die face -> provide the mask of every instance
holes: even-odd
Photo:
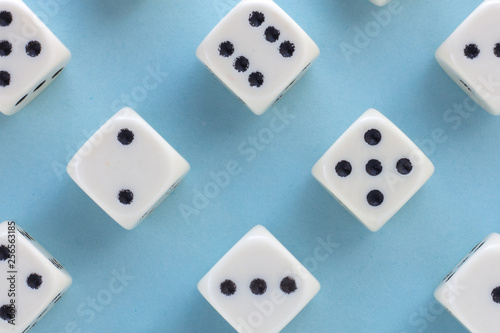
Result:
[[[473,99],[486,110],[495,115],[500,115],[500,33],[496,32],[500,30],[500,22],[497,18],[500,14],[500,1],[486,1],[482,4],[468,17],[438,49],[436,53],[436,59],[443,68],[458,85]]]
[[[389,3],[392,0],[369,0],[374,4],[379,6],[383,6]]]
[[[10,115],[18,111],[25,106],[46,88],[59,74],[69,61],[71,56],[69,51],[57,38],[36,16],[21,0],[4,0],[0,5],[0,112]]]
[[[7,221],[0,224],[0,271],[4,278],[0,279],[0,290],[4,291],[0,295],[0,332],[27,332],[61,297],[71,284],[71,278],[61,265],[28,234],[21,229],[17,229],[13,221]],[[13,318],[9,305],[12,299],[15,301],[15,313]],[[15,245],[15,253],[11,254],[8,247]],[[11,282],[15,283],[15,288],[11,287]],[[14,320],[13,326],[8,320]],[[15,232],[15,238],[11,235]],[[7,276],[12,279],[8,281]]]
[[[199,291],[216,310],[240,333],[278,332],[286,326],[307,304],[317,293],[320,288],[319,282],[289,253],[279,241],[262,226],[257,226],[241,239],[207,274],[198,284]]]
[[[190,166],[161,136],[134,111],[128,107],[117,113],[92,136],[69,163],[67,170],[72,179],[105,211],[117,222],[126,229],[131,229],[138,225],[164,198],[180,181],[189,170]]]
[[[412,197],[429,178],[434,170],[432,163],[412,141],[391,122],[378,111],[371,109],[366,112],[338,139],[313,168],[312,174],[327,190],[371,231],[377,231]]]
[[[435,291],[435,298],[467,328],[474,333],[490,333],[497,332],[500,325],[500,268],[498,264],[500,260],[500,234],[492,234],[474,248],[471,252],[445,279]]]
[[[197,57],[239,98],[256,114],[260,115],[289,89],[304,72],[319,54],[319,49],[307,34],[279,7],[272,0],[243,0],[217,25],[201,44],[197,51]]]

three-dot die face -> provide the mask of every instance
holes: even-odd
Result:
[[[435,291],[435,298],[470,331],[474,333],[495,333],[499,331],[500,323],[500,267],[499,263],[500,255],[500,234],[492,234],[474,248],[445,278]]]
[[[131,108],[124,108],[116,114],[95,133],[76,154],[68,164],[67,171],[70,176],[96,203],[118,223],[126,229],[132,229],[148,216],[179,183],[190,169],[189,163]]]
[[[256,114],[261,114],[285,93],[305,71],[319,54],[319,49],[306,33],[281,9],[271,0],[243,0],[220,22],[201,44],[197,51],[197,56],[206,66]]]
[[[9,115],[16,112],[25,106],[46,88],[59,74],[69,61],[71,56],[69,51],[21,0],[4,0],[0,5],[0,112]]]
[[[489,0],[480,5],[453,33],[439,48],[436,53],[436,59],[442,67],[461,88],[484,109],[493,114],[500,115],[500,32],[500,22],[497,18],[500,14],[500,0]]]
[[[378,111],[371,109],[361,116],[334,144],[316,164],[313,168],[312,172],[315,178],[331,193],[355,216],[372,231],[377,231],[411,198],[429,178],[434,170],[432,163],[410,139]]]
[[[268,230],[261,226],[256,226],[239,241],[206,275],[198,284],[198,289],[211,305],[240,333],[268,333],[281,331],[307,304],[316,294],[320,288],[318,281],[301,265]]]

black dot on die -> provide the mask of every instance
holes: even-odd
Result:
[[[16,310],[14,306],[10,305],[4,305],[0,307],[0,318],[5,321],[7,321],[11,320],[15,318]]]
[[[21,98],[16,104],[16,106],[22,103],[28,96],[28,94],[27,94]]]
[[[233,55],[234,51],[234,45],[229,41],[225,41],[220,44],[218,49],[219,51],[220,56],[225,57],[229,57]]]
[[[134,198],[133,192],[127,189],[124,189],[119,192],[118,197],[119,201],[124,205],[128,205],[132,203]]]
[[[10,258],[10,251],[8,247],[4,245],[1,245],[0,248],[0,261],[4,261]]]
[[[35,57],[39,56],[42,50],[42,48],[41,44],[37,41],[29,41],[25,48],[27,55],[31,57]]]
[[[369,192],[367,196],[367,200],[368,204],[374,207],[380,206],[383,203],[384,199],[384,195],[378,190],[373,190]]]
[[[494,48],[494,52],[495,56],[500,58],[500,43],[497,43]]]
[[[261,12],[255,11],[251,13],[249,17],[249,21],[250,25],[254,27],[258,27],[262,25],[263,22],[264,24],[265,19],[265,15]]]
[[[370,129],[365,133],[364,138],[365,142],[372,146],[378,145],[380,142],[382,138],[381,132],[376,129]]]
[[[371,159],[373,160],[369,160],[365,167],[367,173],[372,176],[376,176],[380,174],[382,172],[383,168],[381,162],[375,159]]]
[[[41,88],[45,83],[47,81],[44,81],[38,85],[34,90],[34,92],[35,92]]]
[[[228,279],[226,280],[220,284],[220,287],[221,293],[227,296],[231,296],[235,294],[237,288],[235,283],[231,280]]]
[[[280,35],[280,31],[274,27],[273,26],[269,26],[271,27],[266,28],[264,35],[266,40],[271,43],[273,43],[275,42],[279,39]]]
[[[280,284],[280,289],[286,294],[290,294],[296,291],[297,289],[296,281],[291,277],[287,277],[283,278]]]
[[[262,86],[264,82],[264,75],[260,72],[254,72],[249,75],[248,80],[251,87],[256,87],[258,88]]]
[[[413,168],[412,164],[410,160],[406,158],[402,158],[397,162],[396,167],[397,170],[400,174],[405,175],[409,174],[412,170]]]
[[[59,75],[62,71],[64,68],[62,68],[58,70],[52,77],[52,79],[53,79]]]
[[[12,22],[13,20],[12,13],[7,11],[3,11],[1,12],[0,13],[0,26],[3,27],[9,26]]]
[[[35,273],[33,273],[29,275],[26,282],[28,286],[32,289],[39,289],[43,282],[42,278],[43,277]]]
[[[10,55],[12,51],[12,44],[8,41],[5,40],[0,42],[0,56],[5,57]]]
[[[295,51],[295,45],[289,41],[284,41],[280,46],[279,51],[282,56],[286,58],[292,57]]]
[[[336,164],[335,170],[339,177],[346,177],[350,175],[352,171],[352,165],[347,161],[343,160]]]
[[[245,72],[249,67],[249,61],[246,57],[242,56],[241,56],[237,58],[236,59],[233,66],[239,72]]]
[[[493,301],[496,303],[500,304],[500,286],[498,287],[497,287],[493,290],[491,294],[492,296]]]
[[[250,284],[250,289],[253,294],[258,295],[262,295],[266,292],[267,288],[267,284],[263,279],[257,278],[258,279],[254,279]]]
[[[10,85],[11,77],[10,73],[6,71],[0,71],[0,85],[1,87],[5,87],[9,85]]]
[[[466,46],[464,49],[464,54],[467,58],[471,59],[475,59],[480,54],[480,50],[478,46],[475,44],[472,43],[467,45]]]
[[[134,133],[130,130],[127,128],[123,128],[125,129],[121,129],[117,136],[117,140],[123,145],[129,145],[133,142],[134,138]]]

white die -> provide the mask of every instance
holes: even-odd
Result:
[[[61,297],[70,286],[72,279],[66,270],[38,243],[27,233],[16,225],[14,221],[7,221],[0,224],[0,322],[0,332],[7,333],[25,333],[33,327]],[[12,311],[11,304],[14,304],[15,311]],[[13,320],[14,324],[8,323]]]
[[[496,35],[500,28],[500,21],[498,17],[500,13],[500,0],[490,0],[482,3],[452,34],[438,49],[436,53],[436,58],[438,62],[448,75],[475,101],[487,111],[495,115],[500,115],[500,34]]]
[[[483,241],[474,247],[472,251],[448,274],[435,291],[435,296],[438,301],[468,329],[473,333],[499,333],[500,321],[499,313],[500,309],[500,235],[495,233],[489,236]]]
[[[370,0],[372,3],[378,6],[383,6],[389,3],[392,0]]]
[[[61,42],[21,0],[1,0],[0,5],[0,112],[10,116],[25,106],[45,89],[58,75],[67,64],[71,56],[70,52]]]
[[[198,290],[207,300],[234,329],[240,333],[273,333],[281,331],[310,301],[319,292],[320,284],[294,256],[263,226],[256,226],[234,245],[202,279],[198,285]]]
[[[433,173],[434,167],[430,161],[418,147],[400,130],[389,120],[378,111],[371,109],[363,114],[329,149],[313,167],[312,174],[327,190],[371,231],[377,231],[420,189]]]
[[[197,50],[197,57],[239,98],[257,115],[262,114],[294,84],[319,55],[319,49],[309,36],[277,5],[271,0],[242,0],[210,33],[200,45]]]
[[[123,227],[129,230],[134,228],[154,210],[163,200],[180,182],[190,169],[188,162],[172,147],[144,120],[132,108],[124,108],[117,113],[102,126],[84,145],[75,155],[69,163],[67,169],[69,175],[107,214]]]

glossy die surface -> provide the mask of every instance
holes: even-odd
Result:
[[[131,229],[135,227],[155,209],[163,200],[178,184],[190,169],[188,162],[170,145],[144,120],[133,110],[125,107],[109,120],[89,139],[68,164],[67,171],[71,178],[108,214],[124,228]]]
[[[69,61],[71,56],[70,52],[60,41],[38,18],[21,0],[1,0],[0,5],[0,112],[10,115],[18,111],[25,106],[45,89],[59,74]]]
[[[500,115],[500,22],[498,18],[500,14],[500,0],[490,0],[482,3],[451,35],[439,48],[436,53],[436,59],[445,71],[468,95],[487,111],[495,115]]]
[[[445,278],[435,291],[435,296],[438,301],[468,329],[473,333],[499,333],[500,320],[500,235],[495,233],[489,236],[475,247]]]
[[[0,291],[0,332],[9,333],[23,333],[29,331],[61,297],[71,284],[72,280],[70,276],[59,263],[28,234],[11,221],[0,223]]]
[[[214,28],[197,49],[197,57],[239,98],[256,114],[260,115],[284,94],[305,71],[319,54],[319,49],[309,36],[277,5],[272,0],[243,0]]]
[[[389,120],[378,111],[371,109],[363,114],[328,150],[315,165],[312,170],[312,174],[327,190],[371,231],[377,231],[416,193],[430,177],[434,170],[432,163],[416,145],[399,129]]]
[[[304,308],[320,289],[320,284],[267,229],[262,226],[256,226],[241,239],[203,278],[198,285],[199,291],[216,310],[240,333],[271,333],[278,332],[282,329]]]

